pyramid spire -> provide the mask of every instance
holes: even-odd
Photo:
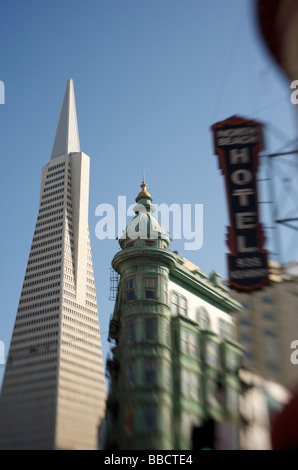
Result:
[[[50,162],[42,167],[39,210],[21,293],[0,396],[0,449],[71,449],[89,450],[98,448],[98,431],[106,406],[105,375],[102,354],[88,218],[89,206],[90,157],[80,150],[72,79],[67,84]],[[36,248],[45,245],[49,255],[38,257]],[[22,338],[18,335],[21,327]]]
[[[66,86],[63,102],[61,110],[51,155],[51,159],[73,152],[80,152],[80,146],[78,128],[76,110],[73,80],[69,79]]]

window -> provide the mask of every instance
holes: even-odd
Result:
[[[134,431],[134,409],[132,405],[127,405],[125,406],[124,407],[124,426],[125,434],[129,436],[132,436]]]
[[[183,369],[182,372],[181,383],[182,381],[182,391],[183,395],[194,400],[198,401],[199,397],[199,382],[197,374],[194,372]]]
[[[240,365],[239,356],[234,353],[234,352],[227,350],[225,356],[226,368],[230,371],[234,372],[239,366]]]
[[[246,350],[245,349],[244,354],[245,359],[249,360],[253,359],[253,355],[251,351]]]
[[[244,326],[251,326],[251,322],[249,318],[245,317],[241,317],[239,323]]]
[[[134,279],[130,279],[126,281],[126,302],[129,302],[134,300]]]
[[[178,295],[174,293],[172,293],[171,296],[171,303],[172,313],[174,314],[178,314],[178,310],[179,300]]]
[[[264,319],[268,320],[273,321],[275,320],[275,316],[273,312],[267,311],[266,310],[263,314]]]
[[[265,328],[264,331],[264,333],[265,335],[273,338],[277,336],[276,332],[273,330],[269,328]]]
[[[269,304],[273,304],[274,302],[273,298],[269,296],[263,296],[262,299],[263,302]]]
[[[275,345],[271,344],[266,344],[265,347],[265,351],[270,355],[276,357],[278,357],[279,353],[278,349]]]
[[[181,331],[181,350],[184,354],[188,354],[188,333],[184,331]]]
[[[186,316],[187,314],[187,303],[185,298],[181,297],[180,296],[179,303],[179,313]]]
[[[250,334],[246,333],[244,333],[241,335],[241,339],[245,342],[250,342],[248,343],[252,342],[252,338]]]
[[[145,240],[145,246],[155,246],[155,241],[149,240]]]
[[[157,319],[155,318],[146,318],[145,321],[145,337],[146,341],[157,341]]]
[[[280,368],[279,367],[276,363],[271,362],[267,362],[266,365],[266,366],[270,371],[275,372],[279,372]]]
[[[197,356],[197,344],[195,335],[186,331],[182,330],[181,333],[181,351],[185,354],[195,357]]]
[[[151,404],[149,405],[145,405],[144,410],[144,421],[145,429],[148,431],[152,431],[156,430],[157,426],[157,405],[155,404]]]
[[[173,314],[177,314],[179,313],[186,316],[187,314],[187,301],[185,297],[180,296],[177,294],[173,292],[171,294],[171,309]]]
[[[170,347],[171,345],[170,329],[170,325],[169,325],[168,321],[164,321],[164,330],[163,328],[164,334],[164,343],[168,346]]]
[[[221,319],[219,319],[219,335],[221,339],[226,340],[231,340],[233,336],[233,325]]]
[[[172,389],[171,378],[171,368],[169,363],[165,362],[164,361],[163,368],[163,375],[164,385],[167,390],[171,390]]]
[[[133,247],[134,246],[134,242],[130,242],[126,244],[126,248]]]
[[[135,341],[134,328],[134,321],[132,320],[127,320],[125,323],[125,339],[126,343],[130,343]]]
[[[218,383],[211,379],[207,379],[207,396],[208,404],[214,408],[218,409],[220,408],[222,403],[221,403],[223,392],[221,388]]]
[[[208,330],[210,325],[209,324],[209,316],[207,311],[204,307],[200,307],[198,311],[197,318],[197,320],[201,329],[204,330]]]
[[[167,304],[168,304],[168,284],[165,280],[163,283],[164,299],[164,303]]]
[[[125,366],[125,384],[127,388],[133,388],[135,384],[134,381],[134,367],[133,363],[127,363]]]
[[[148,359],[150,360],[145,360],[145,369],[144,367],[145,375],[145,385],[149,386],[153,386],[157,385],[157,361],[154,359]]]
[[[197,343],[196,338],[194,334],[189,333],[188,335],[189,339],[189,353],[192,357],[196,357],[197,355]]]
[[[148,299],[156,299],[156,291],[157,279],[152,277],[153,278],[146,277],[145,280],[145,297]]]
[[[249,302],[245,301],[242,301],[242,304],[243,308],[248,309],[250,308],[250,306]]]
[[[216,367],[218,364],[218,349],[216,344],[212,342],[207,342],[206,347],[206,361],[208,365]]]

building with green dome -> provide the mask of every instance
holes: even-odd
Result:
[[[112,267],[119,275],[118,291],[113,314],[110,322],[109,337],[111,349],[107,364],[107,373],[109,377],[109,392],[106,409],[106,436],[105,449],[122,450],[182,450],[192,449],[193,429],[212,419],[229,423],[234,428],[232,438],[237,449],[237,429],[240,421],[238,407],[239,395],[241,391],[238,370],[242,355],[242,348],[234,339],[234,325],[231,313],[239,310],[240,304],[230,297],[228,289],[220,282],[220,276],[215,272],[208,276],[192,263],[169,249],[170,239],[153,214],[152,198],[143,179],[142,188],[136,199],[135,214],[119,241],[121,249],[112,259]]]

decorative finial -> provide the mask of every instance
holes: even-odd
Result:
[[[136,199],[137,200],[143,198],[141,197],[145,198],[144,197],[148,199],[148,198],[152,200],[152,199],[149,193],[146,189],[147,188],[147,184],[145,182],[145,175],[144,166],[142,169],[142,173],[143,177],[141,186],[142,190],[138,195]]]
[[[145,195],[149,195],[149,193],[147,193],[146,188],[147,188],[147,184],[145,182],[145,177],[144,166],[142,169],[143,176],[143,180],[141,185],[140,185],[142,189],[142,193],[147,194]]]

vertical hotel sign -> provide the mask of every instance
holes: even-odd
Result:
[[[237,289],[247,291],[258,289],[269,284],[267,253],[263,248],[264,242],[263,228],[259,222],[256,177],[258,162],[258,153],[263,146],[262,125],[256,121],[244,119],[236,115],[226,120],[212,125],[215,152],[219,158],[219,164],[225,178],[226,189],[229,209],[230,221],[227,242],[230,251],[228,258],[229,285]]]

